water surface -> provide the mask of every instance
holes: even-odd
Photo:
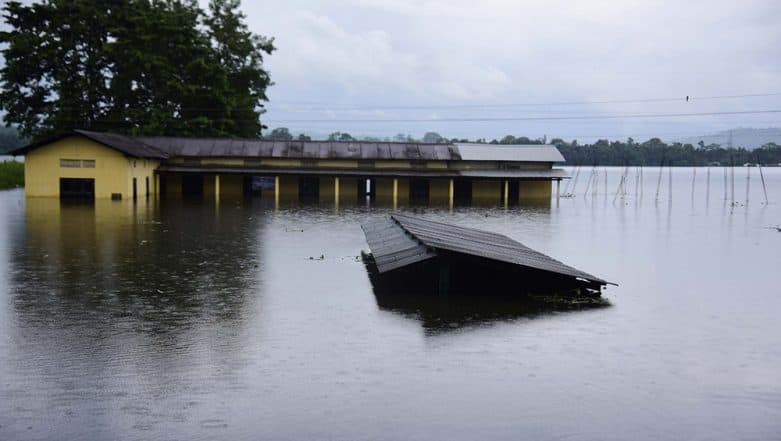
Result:
[[[644,169],[642,196],[633,169],[627,174],[624,195],[615,196],[623,169],[613,168],[606,188],[601,174],[586,188],[591,169],[583,169],[570,198],[541,205],[505,208],[406,208],[428,218],[500,232],[576,267],[620,284],[605,291],[611,307],[583,311],[528,313],[510,308],[499,310],[478,302],[454,309],[378,304],[359,254],[367,248],[359,223],[390,209],[358,207],[273,207],[264,203],[163,201],[159,203],[97,202],[95,206],[61,205],[56,201],[24,198],[22,190],[0,192],[0,439],[465,439],[693,439],[698,440],[771,439],[781,437],[780,233],[771,227],[781,224],[781,169],[765,169],[770,205],[766,205],[756,169],[752,172],[746,204],[746,169],[736,169],[734,205],[729,179],[725,201],[722,169],[712,169],[709,189],[706,169],[680,168],[658,180],[658,169]]]

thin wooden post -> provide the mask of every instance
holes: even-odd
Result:
[[[763,187],[765,202],[766,206],[768,203],[767,193],[766,188],[765,181],[763,173],[761,166],[762,165],[758,163],[759,171]]]
[[[731,184],[730,182],[731,187],[730,191],[731,195],[731,203],[734,205],[735,200],[734,183],[735,172],[734,167],[734,158],[731,158],[731,171],[730,176]]]

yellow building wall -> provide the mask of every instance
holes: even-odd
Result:
[[[449,205],[449,199],[450,179],[431,179],[429,182],[429,204],[434,205]]]
[[[298,202],[299,196],[299,189],[298,178],[297,176],[279,175],[279,196],[281,202],[293,203]]]
[[[358,178],[352,178],[340,177],[340,191],[339,200],[340,204],[355,204],[357,200],[358,184]]]
[[[133,178],[136,178],[137,186],[137,195],[139,198],[146,197],[146,179],[149,178],[149,196],[157,194],[158,190],[155,186],[154,170],[161,164],[158,160],[146,159],[128,158],[129,169],[128,180],[128,193],[127,197],[132,198],[132,186]]]
[[[335,177],[319,177],[319,201],[322,203],[333,203],[335,199]],[[341,181],[340,186],[341,188]]]
[[[490,181],[474,180],[472,183],[472,203],[478,205],[495,205],[500,204],[503,200],[504,181]]]
[[[552,181],[519,181],[519,202],[530,201],[548,200],[551,198],[552,190]]]
[[[392,204],[393,200],[393,178],[375,178],[375,199],[377,203],[384,204]]]
[[[242,175],[232,174],[220,174],[220,197],[235,199],[242,198],[244,195],[244,181]]]
[[[110,198],[112,193],[121,193],[123,198],[132,197],[131,178],[131,172],[132,158],[127,158],[124,154],[81,136],[70,136],[41,147],[31,150],[25,157],[25,192],[27,197],[59,197],[60,178],[83,178],[95,180],[95,198]],[[80,168],[60,167],[60,159],[87,160],[95,160],[95,168]]]
[[[409,205],[409,197],[410,187],[408,178],[398,178],[398,205]]]

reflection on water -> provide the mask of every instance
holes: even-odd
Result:
[[[28,199],[26,206],[24,252],[14,264],[13,285],[24,288],[27,295],[20,296],[15,306],[20,309],[33,308],[49,318],[62,316],[76,317],[94,313],[92,319],[112,321],[127,315],[136,315],[143,324],[161,332],[178,329],[181,324],[193,322],[193,318],[239,320],[247,289],[256,279],[259,251],[263,248],[257,237],[262,232],[264,218],[251,210],[227,210],[216,212],[214,206],[171,202],[161,205],[152,202],[135,205],[104,201],[88,204],[63,204],[51,199]],[[43,296],[47,304],[40,305]]]
[[[610,302],[604,299],[581,299],[577,301],[563,298],[539,298],[502,293],[498,294],[486,293],[479,295],[451,294],[446,296],[435,293],[414,294],[403,292],[395,292],[379,289],[374,285],[374,294],[379,309],[404,316],[420,322],[427,333],[434,334],[483,328],[493,323],[510,322],[520,319],[529,319],[566,312],[579,312],[608,307]]]
[[[169,200],[149,203],[99,202],[93,206],[63,206],[53,200],[25,199],[21,191],[0,192],[0,439],[649,439],[771,439],[781,432],[781,335],[778,331],[778,254],[781,236],[773,227],[781,223],[781,170],[765,170],[770,204],[763,204],[762,186],[752,181],[747,205],[723,201],[721,175],[713,172],[709,191],[699,169],[693,189],[691,169],[673,169],[671,184],[665,172],[658,203],[654,200],[658,175],[646,169],[642,193],[630,174],[625,194],[615,196],[623,169],[610,169],[606,186],[602,175],[584,196],[585,173],[571,198],[540,207],[416,207],[403,209],[425,217],[501,233],[581,269],[620,283],[605,292],[611,306],[563,313],[541,310],[515,297],[461,298],[391,296],[375,293],[359,253],[367,248],[359,223],[390,211],[388,207],[315,206],[273,207],[262,201],[197,202]],[[745,199],[746,188],[736,182],[736,194]]]

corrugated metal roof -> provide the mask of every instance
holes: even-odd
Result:
[[[140,141],[167,152],[172,156],[184,156],[201,157],[205,156],[228,157],[254,157],[312,159],[350,159],[354,160],[371,159],[439,160],[457,160],[461,159],[455,146],[444,144],[430,144],[374,142],[296,141],[277,141],[250,139],[219,139],[160,137],[136,137]]]
[[[500,161],[546,162],[564,162],[565,160],[557,148],[553,145],[516,145],[482,144],[458,143],[454,145],[459,149],[462,160],[479,161],[483,160]]]
[[[436,253],[408,234],[391,218],[386,216],[366,223],[361,226],[364,232],[378,268],[381,273],[436,257]]]
[[[117,134],[79,130],[75,130],[71,132],[66,132],[56,136],[39,141],[9,152],[9,154],[16,155],[23,155],[32,150],[68,137],[76,135],[80,135],[130,156],[141,158],[146,158],[165,159],[169,157],[167,153],[131,137]]]
[[[395,214],[388,217],[384,228],[391,230],[393,221],[401,233],[395,233],[396,237],[400,234],[409,235],[420,246],[435,250],[444,250],[532,268],[582,279],[602,284],[610,283],[592,275],[569,266],[544,254],[534,250],[504,235],[470,228],[461,227],[402,214]],[[402,252],[411,245],[403,247],[395,242],[379,247],[376,252],[372,244],[378,242],[364,229],[375,261],[386,261],[388,257]],[[378,264],[378,271],[383,272],[413,263],[413,261],[403,265],[399,264],[392,267],[383,269]],[[383,231],[383,237],[393,237],[393,233]],[[368,230],[375,232],[376,228]]]
[[[277,141],[254,139],[162,137],[133,137],[111,133],[76,130],[71,132],[17,149],[8,153],[14,155],[24,154],[30,150],[74,134],[81,135],[131,156],[163,159],[174,156],[195,157],[250,157],[312,159],[386,160],[489,161],[544,162],[563,162],[564,158],[554,145],[434,144],[379,142],[293,141]]]

